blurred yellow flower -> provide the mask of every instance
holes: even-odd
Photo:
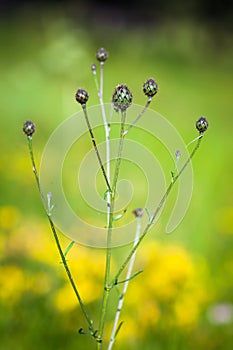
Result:
[[[63,287],[58,290],[54,298],[54,304],[55,306],[59,311],[66,312],[78,307],[79,307],[76,296],[75,295],[70,284],[66,283]]]
[[[1,155],[0,162],[0,170],[3,174],[5,173],[6,174],[8,179],[12,179],[17,181],[21,183],[28,183],[28,181],[32,181],[33,179],[31,164],[27,154],[28,153],[24,151],[26,150],[19,151],[15,150],[9,155],[9,153],[3,154]],[[9,163],[9,158],[10,157],[11,161]]]
[[[19,222],[20,214],[17,208],[13,206],[3,206],[1,207],[0,208],[0,229],[3,230],[10,230],[14,228],[17,224]]]
[[[24,222],[21,222],[18,228],[12,232],[11,238],[9,239],[8,246],[11,252],[15,254],[26,255],[34,259],[43,263],[47,263],[51,265],[58,265],[60,261],[60,258],[56,248],[52,234],[47,224],[46,220],[40,220],[36,218],[30,218],[28,219],[24,219]]]
[[[3,302],[12,304],[16,302],[18,300],[25,289],[25,277],[24,273],[21,269],[14,265],[10,265],[6,266],[1,266],[0,269],[0,297],[3,301]]]
[[[93,249],[90,257],[89,249],[79,246],[78,247],[74,246],[69,253],[67,258],[68,262],[70,268],[77,286],[79,292],[84,303],[89,303],[93,302],[101,297],[103,289],[103,282],[105,262],[103,252],[99,251]],[[55,306],[61,311],[68,311],[78,306],[77,298],[76,298],[71,286],[67,280],[66,276],[64,275],[66,283],[62,288],[58,290],[54,300]]]
[[[197,324],[203,304],[207,301],[209,297],[206,286],[206,279],[207,270],[202,262],[194,260],[184,248],[172,245],[167,245],[156,242],[150,242],[142,246],[137,255],[136,269],[144,269],[144,273],[137,277],[130,284],[126,296],[125,305],[128,311],[127,317],[132,318],[135,325],[140,321],[140,334],[134,330],[134,336],[139,337],[160,327],[160,323],[165,324],[168,330],[172,328],[177,327],[187,331]],[[122,330],[120,337],[127,334]]]
[[[186,295],[182,295],[182,297],[177,299],[174,306],[175,316],[174,322],[176,326],[183,328],[186,328],[193,327],[196,323],[199,317],[200,309],[200,302],[199,300],[195,298],[193,299],[190,294]]]

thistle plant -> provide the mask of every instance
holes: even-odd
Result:
[[[35,163],[32,142],[36,128],[33,122],[29,120],[24,123],[23,130],[27,137],[32,168],[52,233],[69,281],[86,320],[86,324],[79,329],[80,334],[88,334],[96,341],[96,349],[112,349],[123,323],[120,319],[127,289],[131,280],[140,274],[142,270],[133,272],[137,250],[154,223],[174,185],[181,176],[196,153],[208,127],[208,123],[205,117],[200,117],[196,122],[196,128],[199,134],[191,143],[196,143],[186,160],[183,160],[182,166],[178,168],[178,162],[182,156],[180,151],[176,150],[175,157],[176,161],[175,168],[171,173],[170,181],[164,193],[151,212],[146,208],[141,207],[133,209],[131,214],[135,219],[135,232],[132,244],[129,248],[128,253],[114,274],[112,270],[113,250],[113,234],[116,218],[120,219],[123,214],[119,214],[116,209],[117,189],[125,140],[141,119],[146,117],[146,113],[153,99],[158,91],[158,83],[152,78],[147,79],[142,85],[142,91],[146,98],[146,103],[129,124],[127,120],[127,113],[133,102],[133,94],[127,85],[123,83],[118,84],[113,90],[111,99],[112,113],[116,113],[120,121],[117,152],[114,161],[114,169],[110,168],[111,156],[111,130],[112,126],[110,117],[107,115],[106,106],[103,100],[104,78],[104,66],[108,58],[108,53],[103,47],[96,52],[97,65],[93,63],[91,67],[99,99],[103,128],[105,136],[105,163],[103,160],[95,134],[95,130],[92,127],[88,109],[89,95],[88,91],[79,87],[75,94],[75,99],[81,106],[88,133],[105,183],[106,221],[105,229],[106,235],[106,251],[102,301],[100,311],[99,322],[94,323],[78,289],[78,281],[74,281],[66,256],[74,244],[73,240],[64,251],[60,242],[53,216],[54,208],[52,192],[44,193],[42,188],[38,171]],[[115,288],[119,292],[110,338],[105,338],[106,318],[109,310],[110,295]],[[148,216],[147,223],[143,225],[142,218]],[[96,76],[99,71],[99,80]]]

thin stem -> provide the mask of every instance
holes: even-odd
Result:
[[[109,184],[110,182],[111,175],[110,170],[110,126],[107,121],[103,98],[103,91],[104,71],[104,62],[100,62],[100,85],[99,94],[98,92],[99,97],[102,115],[104,126],[105,131],[106,151],[106,174],[108,182]],[[110,204],[111,199],[111,195],[109,191],[108,190],[107,197],[107,227],[109,226],[110,214],[110,210],[111,202]]]
[[[94,71],[93,72],[95,85],[96,85],[97,92],[99,92],[99,87],[96,74],[96,70]]]
[[[110,341],[108,346],[108,350],[111,350],[114,344],[116,336],[116,333],[118,325],[119,319],[122,309],[124,301],[124,298],[127,291],[128,286],[132,272],[135,260],[136,254],[136,250],[132,255],[130,259],[126,277],[122,291],[122,292],[119,298],[117,309],[111,334]],[[134,242],[134,246],[136,245],[138,241],[140,236],[141,226],[141,217],[137,217],[137,225],[135,237]]]
[[[30,155],[31,162],[32,164],[32,168],[36,181],[39,192],[44,206],[46,209],[45,204],[45,198],[41,187],[37,170],[34,157],[32,143],[32,136],[28,136],[27,138],[28,142],[28,146]]]
[[[113,180],[110,204],[110,212],[108,229],[107,238],[106,263],[105,270],[104,291],[103,295],[102,306],[99,325],[99,330],[97,340],[97,349],[100,350],[102,349],[102,342],[105,322],[110,292],[112,288],[110,285],[110,271],[111,265],[112,243],[112,229],[113,225],[114,207],[115,203],[116,189],[119,173],[120,166],[123,147],[123,143],[124,139],[123,135],[124,133],[124,128],[126,116],[126,111],[122,111],[121,127],[120,132],[120,138],[117,157],[116,162],[115,170]]]
[[[137,117],[128,128],[128,130],[127,128],[124,132],[124,136],[128,133],[133,126],[135,126],[135,125],[141,117],[142,117],[146,110],[149,106],[151,102],[152,98],[150,97],[149,96],[146,104],[143,109]]]
[[[174,177],[169,185],[166,190],[157,207],[155,211],[152,215],[149,221],[140,237],[137,242],[129,253],[125,260],[116,274],[112,280],[109,286],[113,286],[118,279],[121,274],[126,267],[130,260],[132,256],[148,232],[162,207],[164,203],[172,188],[187,166],[195,154],[199,147],[203,136],[203,134],[200,134],[200,137],[195,147],[191,153],[181,169],[175,177]]]
[[[121,125],[120,138],[118,152],[116,163],[114,176],[113,181],[112,190],[114,198],[116,194],[116,190],[117,182],[119,174],[120,166],[122,155],[123,148],[124,134],[124,128],[126,116],[126,111],[124,110],[125,111],[121,111],[122,115]]]
[[[113,222],[114,202],[114,198],[112,194],[111,193],[110,208],[109,222],[108,226],[107,239],[106,261],[105,269],[104,288],[102,304],[101,313],[100,318],[98,335],[97,340],[97,349],[100,350],[102,349],[102,343],[104,327],[106,316],[109,297],[110,292],[111,288],[109,288],[110,278],[111,259],[112,247],[111,249],[112,241],[112,226]]]
[[[90,332],[92,336],[94,332],[93,326],[93,322],[90,317],[84,304],[79,293],[75,283],[72,276],[71,272],[68,266],[68,264],[62,250],[58,236],[53,222],[50,216],[48,215],[47,215],[50,225],[51,229],[53,233],[60,256],[69,280],[73,289],[78,300],[83,313],[88,323]]]
[[[75,283],[73,279],[72,275],[67,262],[60,243],[59,238],[56,231],[55,226],[51,217],[51,213],[46,209],[44,199],[44,195],[41,187],[37,170],[34,158],[33,150],[32,145],[32,137],[28,136],[28,143],[30,156],[33,169],[33,172],[35,176],[36,181],[44,206],[49,223],[56,243],[57,247],[58,250],[68,278],[77,298],[83,313],[86,319],[89,326],[90,334],[92,335],[94,334],[93,323],[82,300]]]
[[[84,113],[85,118],[88,128],[91,138],[96,154],[102,171],[104,177],[109,191],[111,192],[112,191],[106,174],[102,161],[100,156],[99,151],[97,147],[94,135],[90,124],[87,112],[86,106],[84,103],[82,106]]]

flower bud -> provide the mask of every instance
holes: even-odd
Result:
[[[176,159],[180,159],[181,155],[181,151],[180,150],[176,150],[175,155]]]
[[[87,91],[83,89],[79,88],[76,93],[75,97],[77,102],[81,104],[82,105],[86,104],[86,103],[88,100],[89,96]]]
[[[108,58],[108,52],[103,48],[101,48],[97,51],[96,55],[96,59],[100,62],[105,62]]]
[[[208,123],[205,117],[203,117],[203,116],[199,118],[196,122],[196,126],[197,130],[201,133],[204,133],[208,128]]]
[[[120,108],[121,111],[125,111],[132,103],[132,101],[133,97],[131,92],[127,86],[123,84],[121,85],[117,85],[114,91],[112,98],[112,102],[117,112]]]
[[[142,208],[138,208],[132,211],[132,212],[135,216],[136,217],[142,217],[143,213],[143,209]]]
[[[156,82],[155,82],[153,78],[148,79],[144,84],[143,87],[143,91],[145,95],[149,97],[153,97],[158,91],[158,86]]]
[[[35,126],[33,122],[29,120],[25,122],[23,126],[23,132],[28,136],[32,136],[35,131]]]
[[[94,75],[95,73],[96,75],[96,65],[94,64],[91,65],[91,69]]]

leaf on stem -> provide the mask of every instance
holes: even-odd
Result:
[[[73,246],[75,242],[73,240],[68,246],[65,251],[64,254],[65,258],[66,256],[70,250]]]
[[[118,326],[114,335],[114,340],[116,338],[124,322],[125,321],[121,321]]]
[[[127,210],[128,209],[124,209],[122,213],[119,214],[114,217],[113,216],[113,221],[116,221],[122,218],[126,212]]]
[[[142,270],[140,270],[138,271],[133,274],[128,278],[124,280],[118,281],[117,280],[115,284],[117,285],[118,284],[124,283],[131,280],[144,271]]]
[[[108,199],[108,194],[112,192],[108,189],[104,192],[104,200],[107,201]]]

